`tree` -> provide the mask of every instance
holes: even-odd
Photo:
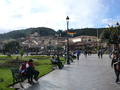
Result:
[[[4,51],[10,53],[18,53],[20,46],[19,42],[17,41],[11,41],[4,44]]]
[[[100,35],[101,42],[106,42],[109,47],[110,47],[111,44],[114,44],[114,50],[119,48],[118,44],[119,46],[118,37],[119,32],[118,27],[109,26],[109,28],[103,30],[101,34]]]
[[[21,57],[21,59],[24,54],[24,49],[20,49],[19,54],[20,52]]]
[[[112,26],[112,27],[105,29],[104,29],[100,35],[101,42],[105,42],[109,45],[110,44],[116,44],[118,40],[117,32],[116,28]]]

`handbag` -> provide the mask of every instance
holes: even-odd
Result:
[[[118,62],[116,66],[116,68],[119,72],[120,70],[120,62]]]

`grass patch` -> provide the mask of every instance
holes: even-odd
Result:
[[[2,82],[0,82],[0,90],[15,90],[10,88],[9,89],[9,85],[13,84],[12,83],[12,74],[9,68],[5,67],[4,68],[0,68],[0,73],[1,71],[0,76],[1,79],[2,77],[4,81]]]
[[[7,56],[3,55],[5,56],[0,56],[0,60],[9,60],[13,59],[13,57],[9,57],[6,55]]]
[[[27,59],[25,58],[30,59],[50,59],[52,57],[48,56],[44,56],[40,55],[42,56],[38,56],[32,55],[34,56],[24,56],[24,59]]]
[[[40,77],[45,75],[54,70],[50,68],[54,67],[53,66],[51,63],[50,58],[52,57],[48,56],[25,56],[21,58],[23,59],[21,60],[27,60],[28,62],[29,59],[33,59],[35,64],[35,68],[40,72],[39,77],[40,79]],[[12,82],[13,79],[12,74],[10,68],[11,67],[0,67],[0,78],[3,78],[4,81],[2,82],[0,82],[0,90],[16,90],[14,88],[10,88],[9,85],[13,84],[13,80]],[[3,63],[4,61],[16,59],[17,56],[10,56],[12,57],[4,56],[0,56],[0,61],[1,59],[0,63]],[[63,63],[64,65],[65,60],[62,56],[60,59]]]

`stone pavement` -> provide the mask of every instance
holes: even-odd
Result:
[[[115,79],[116,79],[114,72],[114,70],[110,68],[111,63],[111,60],[108,55],[103,55],[103,58],[98,58],[97,54],[94,54],[90,56],[85,57],[82,53],[79,60],[74,60],[74,62],[69,65],[65,65],[63,69],[59,70],[60,69],[57,69],[46,75],[40,78],[37,83],[25,90],[120,90],[120,84],[115,83]]]

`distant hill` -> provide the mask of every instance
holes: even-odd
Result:
[[[41,35],[39,36],[41,36],[56,35],[54,34],[58,32],[61,33],[62,38],[63,37],[66,37],[66,31],[64,30],[60,30],[56,31],[50,28],[44,27],[39,27],[37,28],[30,28],[19,30],[15,30],[7,33],[1,34],[0,35],[0,39],[11,39],[9,38],[15,39],[23,37],[25,37],[29,36],[29,35],[34,33],[37,32]],[[82,35],[97,36],[97,29],[98,31],[98,36],[99,36],[103,29],[106,29],[104,28],[97,28],[99,29],[95,28],[85,28],[81,29],[69,29],[69,31],[77,33],[74,35],[74,37]]]
[[[34,33],[37,32],[41,35],[40,36],[54,35],[55,35],[56,32],[54,32],[56,31],[50,28],[43,27],[39,27],[37,28],[30,28],[19,30],[15,30],[7,33],[1,34],[0,35],[0,39],[9,39],[10,38],[15,39],[23,37],[25,37],[29,36],[29,35]]]
[[[97,36],[97,32],[99,37],[102,31],[103,30],[106,28],[84,28],[82,29],[77,29],[71,30],[75,32],[76,32],[75,36],[85,35],[92,36]]]

